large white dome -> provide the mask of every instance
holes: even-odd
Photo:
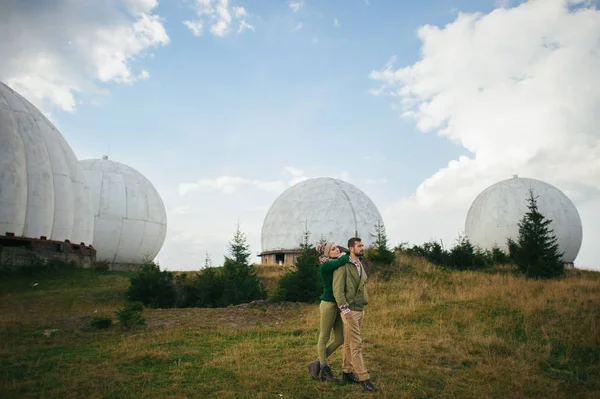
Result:
[[[73,151],[60,133],[46,117],[26,99],[4,84],[0,82],[0,234],[11,232],[18,236],[33,238],[44,236],[51,240],[62,241],[68,239],[72,242],[90,244],[93,237],[93,219],[91,195],[81,168]]]
[[[93,244],[97,252],[97,259],[120,264],[139,264],[146,260],[153,260],[159,252],[165,240],[167,227],[167,219],[164,204],[158,192],[148,179],[136,170],[122,163],[106,159],[81,160],[80,162],[92,191],[93,205],[93,212],[95,223]]]
[[[559,251],[564,252],[563,261],[567,263],[573,263],[579,252],[582,242],[582,223],[576,207],[564,193],[550,184],[535,179],[514,177],[499,182],[487,188],[476,197],[467,214],[465,228],[465,235],[473,245],[477,245],[484,249],[491,249],[495,244],[501,249],[508,251],[506,243],[508,237],[516,241],[518,237],[518,224],[527,211],[529,192],[530,187],[534,192],[534,196],[538,196],[537,201],[538,208],[545,218],[553,220],[548,228],[553,229],[559,245]]]
[[[331,178],[314,178],[299,183],[287,189],[275,200],[268,211],[263,223],[261,241],[262,251],[289,250],[298,248],[303,239],[303,234],[307,227],[310,232],[310,240],[313,245],[322,238],[334,241],[345,247],[349,238],[358,234],[365,246],[369,245],[375,240],[370,235],[375,233],[375,225],[379,219],[383,223],[380,213],[369,197],[352,184]]]

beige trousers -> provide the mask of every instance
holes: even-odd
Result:
[[[362,346],[361,331],[364,315],[364,311],[352,311],[350,320],[343,317],[342,318],[344,325],[344,344],[342,354],[342,365],[344,373],[354,373],[360,381],[371,379],[365,366],[361,350]]]

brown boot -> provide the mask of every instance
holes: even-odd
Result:
[[[335,377],[333,374],[331,369],[329,365],[326,365],[321,368],[321,381],[328,382],[333,382],[338,383],[340,382],[339,378]]]
[[[311,362],[307,365],[308,370],[310,374],[313,379],[319,379],[320,365],[319,359],[317,357],[317,359]]]

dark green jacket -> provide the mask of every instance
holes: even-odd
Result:
[[[366,284],[367,280],[367,275],[363,264],[363,272],[360,277],[356,267],[353,263],[349,262],[335,270],[333,274],[333,281],[332,285],[334,297],[339,307],[347,305],[351,311],[361,311],[368,303],[368,296]]]
[[[321,300],[329,302],[336,302],[334,297],[332,288],[333,276],[334,271],[338,268],[344,265],[349,262],[349,258],[348,254],[344,253],[338,259],[331,261],[325,262],[320,265],[320,273],[323,285],[323,293],[321,297]]]

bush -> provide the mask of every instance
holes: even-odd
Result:
[[[284,301],[313,303],[318,301],[322,293],[323,287],[319,272],[317,253],[309,242],[310,233],[307,230],[304,234],[304,240],[300,245],[301,253],[297,258],[295,266],[295,270],[292,270],[280,278],[277,290],[271,298],[271,301]]]
[[[221,306],[221,298],[224,287],[224,280],[222,274],[218,272],[217,268],[211,267],[207,267],[193,277],[186,280],[185,285],[185,302],[183,307],[207,307],[211,308]]]
[[[454,247],[449,251],[445,250],[440,243],[434,241],[426,242],[422,246],[414,245],[410,248],[407,243],[401,243],[394,249],[398,252],[413,256],[422,256],[435,265],[456,270],[477,270],[499,264],[511,263],[511,257],[496,246],[490,251],[473,246],[466,237],[460,236],[457,240]]]
[[[474,270],[484,268],[489,262],[489,254],[478,249],[476,250],[466,237],[463,236],[458,238],[456,245],[449,252],[447,259],[447,266],[456,270]]]
[[[145,324],[145,320],[142,315],[143,308],[143,304],[138,301],[127,301],[116,310],[116,316],[119,321],[122,328],[126,329],[130,329],[135,326]]]
[[[90,322],[90,327],[96,329],[104,329],[109,328],[112,324],[112,318],[110,317],[98,316],[94,316]]]
[[[173,274],[167,271],[161,271],[158,265],[152,262],[149,262],[142,266],[142,270],[130,279],[130,285],[128,289],[127,296],[130,301],[139,301],[148,307],[163,308],[173,307],[176,299],[175,290],[173,283]]]

